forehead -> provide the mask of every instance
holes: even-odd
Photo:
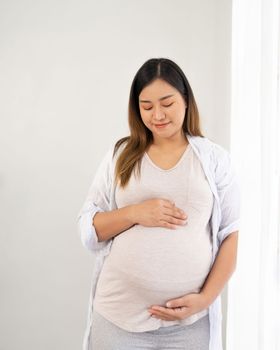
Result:
[[[151,83],[143,88],[139,95],[139,99],[140,101],[144,101],[153,99],[158,100],[165,98],[178,95],[178,90],[168,83],[160,79],[157,79]]]

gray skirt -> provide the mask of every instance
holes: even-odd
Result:
[[[95,310],[93,310],[92,336],[90,346],[91,350],[136,350],[140,349],[145,350],[173,350],[177,349],[186,350],[209,350],[210,329],[209,318],[209,314],[206,315],[190,325],[174,325],[166,327],[161,327],[155,330],[142,332],[129,332],[117,326],[105,318]]]

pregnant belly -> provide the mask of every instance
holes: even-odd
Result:
[[[118,303],[125,302],[129,304],[131,302],[147,306],[154,304],[164,303],[169,299],[178,297],[193,292],[199,292],[210,270],[212,254],[212,247],[207,232],[199,232],[190,233],[184,226],[174,230],[156,227],[154,228],[137,225],[114,238],[110,253],[106,258],[97,285],[97,295],[105,300]]]
[[[146,227],[137,225],[115,237],[108,258],[111,266],[116,266],[119,270],[123,271],[128,275],[140,277],[146,280],[161,282],[185,282],[206,277],[210,269],[212,257],[212,247],[207,230],[202,228],[192,232],[185,226],[179,227],[175,230],[158,227]]]

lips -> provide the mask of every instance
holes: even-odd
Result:
[[[155,124],[155,126],[163,126],[168,124],[170,123],[167,123],[163,124]]]

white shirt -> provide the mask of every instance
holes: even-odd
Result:
[[[231,160],[230,153],[222,147],[205,137],[186,135],[190,145],[200,161],[206,177],[214,197],[213,209],[210,221],[212,232],[212,237],[213,253],[211,266],[213,265],[220,246],[224,239],[231,233],[239,230],[240,218],[240,189],[239,180]],[[113,183],[114,168],[117,157],[122,148],[121,146],[113,158],[114,143],[110,148],[104,157],[97,170],[86,199],[78,215],[78,226],[82,244],[93,253],[96,259],[93,272],[89,304],[87,326],[85,332],[83,344],[83,350],[92,350],[90,342],[92,329],[92,320],[93,302],[95,294],[97,281],[101,271],[105,257],[109,254],[111,247],[114,238],[99,243],[92,221],[93,217],[97,212],[111,211],[117,208],[115,197],[115,187]],[[221,296],[219,295],[212,303],[209,307],[210,335],[209,350],[222,350],[222,323]]]

